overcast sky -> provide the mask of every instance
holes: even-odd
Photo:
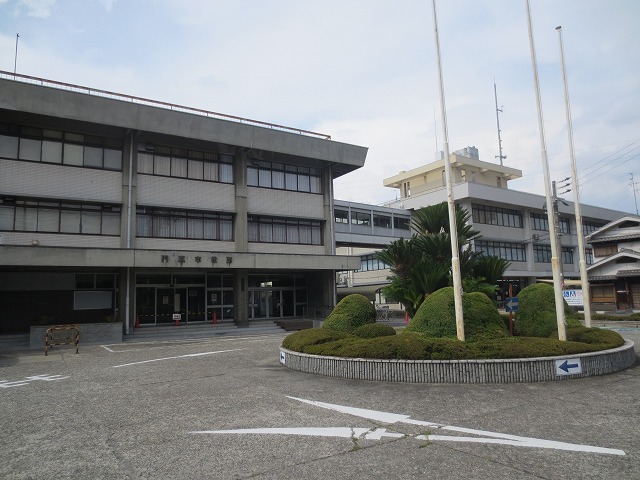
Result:
[[[335,181],[335,198],[375,204],[396,198],[396,190],[381,186],[383,179],[432,161],[443,144],[431,0],[0,0],[0,70],[14,72],[16,33],[20,33],[16,72],[330,134],[334,140],[369,147],[365,167]],[[583,203],[636,213],[630,172],[640,188],[640,0],[530,0],[551,179],[559,181],[571,175],[557,25],[562,26],[577,161]],[[497,162],[498,149],[494,80],[497,88],[505,165],[522,170],[523,178],[510,182],[510,188],[544,194],[544,188],[525,0],[438,0],[437,9],[447,110],[450,151],[476,145],[482,161]],[[573,191],[563,196],[573,201]]]

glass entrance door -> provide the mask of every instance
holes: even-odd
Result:
[[[287,317],[291,317],[295,315],[294,290],[273,289],[268,290],[255,290],[249,291],[249,315],[250,319],[280,318]]]

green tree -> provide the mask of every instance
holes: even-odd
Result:
[[[451,266],[452,260],[448,205],[444,202],[413,212],[411,226],[414,233],[410,240],[400,239],[393,242],[376,254],[377,258],[389,266],[391,271],[390,284],[383,289],[386,296],[403,304],[409,315],[413,316],[427,296],[434,291],[452,284]],[[463,287],[467,292],[478,291],[489,294],[495,291],[495,285],[510,263],[495,257],[488,257],[471,249],[471,241],[480,237],[480,232],[473,229],[469,222],[470,216],[467,210],[457,205],[455,211],[459,250],[458,255],[463,283]]]

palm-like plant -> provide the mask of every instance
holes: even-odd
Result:
[[[400,239],[390,243],[386,248],[376,254],[377,258],[391,267],[390,285],[383,289],[385,295],[403,304],[411,316],[429,294],[452,283],[451,269],[452,257],[449,230],[448,205],[444,202],[415,211],[412,217],[411,226],[415,233],[409,240]],[[498,278],[502,276],[510,262],[494,257],[485,257],[482,253],[473,251],[470,247],[472,240],[480,237],[480,233],[469,225],[470,214],[463,208],[456,204],[456,227],[458,234],[460,268],[465,290],[491,292]]]

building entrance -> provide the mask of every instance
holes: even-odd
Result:
[[[200,286],[176,287],[164,287],[156,286],[152,287],[137,287],[137,311],[139,324],[154,324],[173,323],[173,314],[181,314],[181,322],[188,323],[205,321],[205,288]]]
[[[295,316],[294,289],[262,289],[260,290],[249,290],[249,315],[250,319],[281,318]]]

